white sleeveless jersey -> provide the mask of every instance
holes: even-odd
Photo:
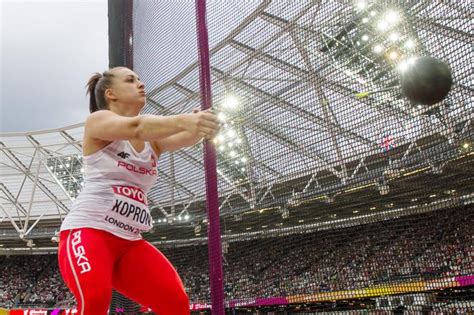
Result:
[[[83,158],[84,166],[84,188],[73,203],[71,210],[63,221],[60,231],[86,227],[104,230],[122,238],[132,240],[142,239],[140,232],[149,231],[152,227],[152,218],[148,208],[146,195],[151,187],[155,182],[157,177],[156,156],[149,143],[145,141],[145,149],[141,152],[136,152],[132,145],[127,141],[114,141],[99,151]]]

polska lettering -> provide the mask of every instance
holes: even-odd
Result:
[[[139,207],[124,201],[119,200],[115,199],[115,204],[111,210],[123,216],[128,218],[133,214],[132,220],[151,227],[151,218],[149,213],[147,209],[143,209]]]
[[[74,257],[75,255],[77,265],[81,268],[81,272],[80,273],[82,274],[91,270],[91,267],[88,261],[88,259],[85,255],[85,250],[84,246],[80,245],[81,243],[81,232],[80,230],[78,231],[73,233],[72,247],[73,249]]]
[[[141,189],[137,187],[129,186],[112,186],[114,191],[114,193],[127,197],[140,202],[146,205],[147,203],[145,197],[145,195]]]
[[[129,171],[140,174],[153,176],[157,174],[157,170],[152,168],[150,169],[148,169],[144,167],[138,167],[132,164],[122,161],[118,161],[117,167],[121,167],[126,169]]]

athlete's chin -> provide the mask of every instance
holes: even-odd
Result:
[[[137,106],[140,112],[142,110],[145,105],[146,101],[145,98],[144,100],[138,103]]]

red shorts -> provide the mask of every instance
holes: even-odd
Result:
[[[78,309],[78,315],[99,315],[106,314],[111,301],[112,288],[140,304],[150,308],[158,315],[169,315],[190,314],[189,302],[181,280],[173,266],[161,252],[145,240],[131,241],[120,238],[104,231],[88,228],[61,231],[58,254],[59,267],[62,276],[66,284],[76,297]]]

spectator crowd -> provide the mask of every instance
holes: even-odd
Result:
[[[474,223],[474,211],[470,208],[457,208],[421,214],[344,228],[327,229],[323,231],[310,232],[299,230],[292,235],[231,242],[223,255],[226,300],[262,297],[272,297],[358,289],[384,284],[400,284],[423,280],[442,281],[446,278],[465,275],[474,275],[474,237],[472,230]],[[29,306],[56,307],[72,307],[75,303],[74,298],[63,283],[59,273],[56,256],[52,255],[0,256],[0,307]],[[210,301],[207,246],[197,245],[174,248],[159,248],[174,264],[183,280],[191,302],[205,303]]]

